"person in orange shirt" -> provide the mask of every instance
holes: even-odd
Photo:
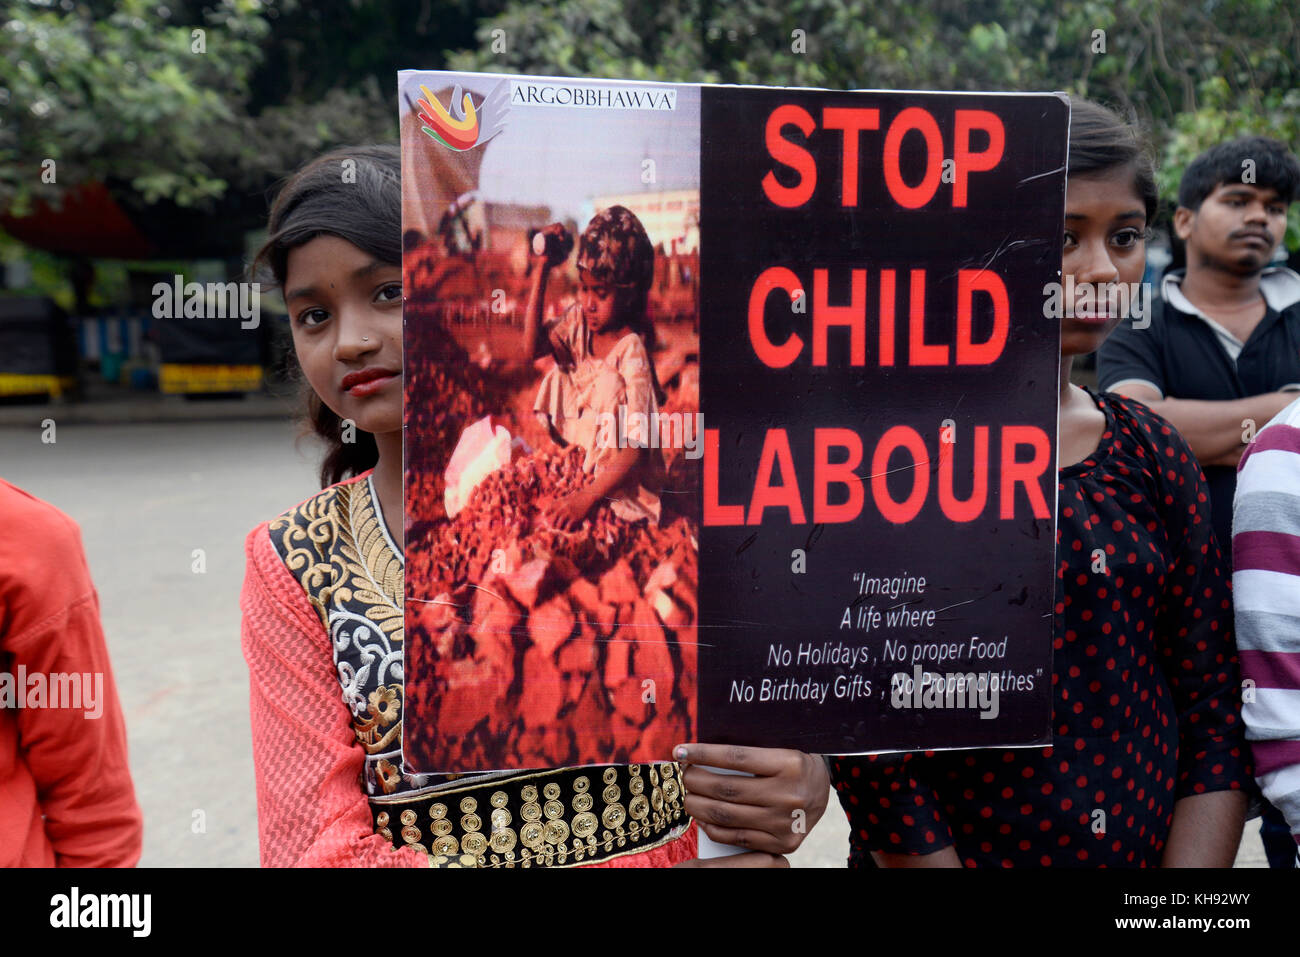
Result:
[[[76,524],[61,511],[0,479],[0,511],[7,519],[0,527],[0,867],[131,867],[141,855],[143,824],[128,766],[125,725],[112,676],[95,591]]]

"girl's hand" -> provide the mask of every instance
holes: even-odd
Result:
[[[559,266],[567,259],[572,247],[572,240],[564,226],[559,223],[552,223],[535,233],[532,242],[532,247],[529,252],[531,258],[541,266],[543,271]]]
[[[686,767],[682,774],[686,792],[685,809],[714,841],[781,856],[795,851],[828,807],[830,777],[821,756],[792,750],[736,747],[728,745],[692,744],[678,746],[675,758],[681,764],[706,765],[750,773],[753,777],[717,774],[697,766]]]
[[[548,334],[548,340],[552,353],[558,366],[565,369],[572,369],[576,364],[576,360],[567,343],[553,330]]]
[[[596,503],[596,497],[592,495],[589,489],[581,489],[555,502],[546,513],[548,519],[554,527],[567,531],[575,530],[580,526]]]

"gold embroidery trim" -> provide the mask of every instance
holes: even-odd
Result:
[[[404,639],[403,567],[390,546],[371,495],[368,478],[327,489],[271,521],[272,540],[286,565],[299,582],[326,631],[332,637],[329,613],[344,610],[360,612],[393,648],[400,648]],[[403,699],[401,683],[389,683],[369,692],[364,713],[353,716],[353,730],[359,744],[369,756],[390,750],[400,739]],[[388,792],[400,784],[400,773],[383,761],[378,771],[381,787]]]
[[[428,807],[430,847],[431,866],[469,866],[464,857],[472,857],[477,868],[571,866],[605,860],[658,847],[680,836],[679,826],[687,824],[679,782],[680,770],[674,763],[649,765],[652,783],[648,797],[640,765],[626,766],[622,780],[631,794],[625,804],[619,767],[607,767],[602,774],[601,811],[596,814],[590,775],[581,774],[571,782],[569,796],[553,777],[554,771],[540,772],[503,782],[491,781],[413,798],[408,795],[371,801],[378,806],[436,799]],[[401,837],[405,845],[426,848],[415,810],[407,808],[400,812]],[[391,841],[390,811],[380,810],[375,817],[377,831]],[[485,801],[491,808],[486,821],[479,815],[480,799],[466,791],[492,795]],[[550,776],[541,791],[545,804],[539,805],[537,785],[520,783]],[[461,832],[458,838],[452,820],[457,820]],[[458,821],[450,808],[461,811]],[[568,818],[565,797],[573,815]]]

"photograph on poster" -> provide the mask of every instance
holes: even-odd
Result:
[[[407,657],[406,758],[444,767],[563,766],[595,748],[609,761],[652,752],[666,759],[674,743],[694,737],[700,464],[698,330],[698,92],[673,89],[672,111],[637,102],[596,113],[511,109],[502,78],[462,77],[455,82],[405,77],[402,106],[406,296]]]

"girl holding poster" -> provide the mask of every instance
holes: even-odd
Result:
[[[1211,524],[1205,479],[1187,444],[1168,424],[1141,405],[1113,394],[1094,394],[1069,383],[1073,357],[1094,352],[1124,317],[1115,304],[1118,285],[1141,282],[1145,263],[1144,231],[1158,204],[1153,168],[1143,155],[1135,130],[1097,103],[1074,100],[1070,125],[1063,275],[1074,282],[1075,300],[1065,303],[1061,343],[1056,625],[1053,665],[1053,744],[1039,749],[930,752],[833,759],[833,780],[851,823],[851,864],[891,866],[1231,866],[1239,843],[1251,780],[1243,725],[1228,579]]]
[[[686,746],[678,756],[759,775],[710,798],[684,794],[682,768],[673,762],[460,775],[412,775],[402,771],[404,587],[402,460],[403,391],[401,202],[398,148],[373,146],[343,149],[318,158],[289,179],[272,206],[268,239],[256,260],[284,291],[297,359],[309,387],[310,426],[327,444],[321,491],[249,533],[241,641],[250,672],[251,716],[263,866],[650,867],[697,864],[695,817],[713,838],[754,850],[706,866],[782,866],[805,832],[791,828],[791,807],[804,811],[809,830],[824,811],[829,783],[822,760],[794,751]],[[626,809],[648,795],[656,811],[625,837]],[[708,792],[710,773],[691,769],[690,789]],[[618,840],[584,841],[601,826],[618,831]],[[354,167],[355,180],[339,175],[346,160]]]

